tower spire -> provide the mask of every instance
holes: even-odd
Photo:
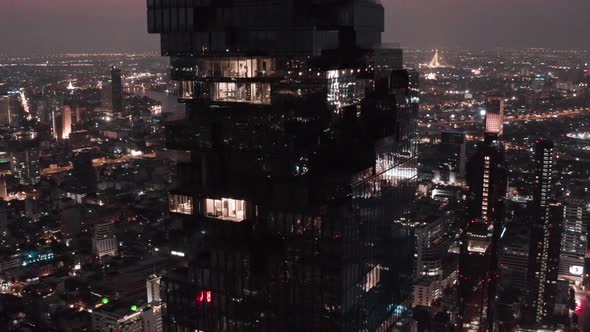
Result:
[[[439,60],[439,53],[438,48],[435,52],[434,56],[429,65],[431,67],[435,67],[433,68],[439,67],[441,66]]]

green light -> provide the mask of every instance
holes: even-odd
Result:
[[[131,310],[135,312],[136,310],[137,312],[138,308],[136,305],[132,305],[131,308]]]
[[[107,298],[103,298],[102,301],[103,304],[105,305],[109,303],[109,299]]]

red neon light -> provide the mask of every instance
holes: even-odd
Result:
[[[206,302],[207,303],[211,303],[212,301],[212,295],[211,291],[201,291],[197,297],[196,300],[200,303]]]

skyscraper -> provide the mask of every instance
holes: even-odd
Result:
[[[544,271],[547,269],[549,232],[553,220],[549,220],[549,209],[553,178],[553,153],[554,146],[553,142],[546,140],[537,140],[534,149],[534,161],[535,165],[534,178],[533,209],[534,213],[531,225],[531,238],[529,252],[528,285],[527,289],[528,293],[528,300],[525,306],[525,322],[528,324],[542,324],[546,319],[547,315],[544,303],[546,289],[545,286],[547,276]]]
[[[113,95],[112,80],[110,80],[102,82],[101,89],[101,106],[106,109],[112,110],[113,104]]]
[[[69,105],[65,105],[62,112],[61,117],[62,126],[61,127],[61,139],[68,139],[70,134],[72,130],[72,110],[70,106]]]
[[[536,308],[536,323],[545,326],[553,324],[553,315],[555,304],[555,300],[557,293],[557,283],[559,268],[560,255],[561,229],[563,218],[564,209],[561,203],[554,202],[547,205],[547,214],[543,230],[543,239],[540,257],[539,281],[538,285],[537,298],[535,302]]]
[[[417,88],[414,75],[393,64],[376,69],[374,62],[384,63],[377,51],[383,26],[383,7],[373,0],[318,1],[284,0],[263,0],[254,2],[232,1],[190,3],[148,1],[149,31],[161,34],[162,53],[171,57],[172,78],[178,82],[180,100],[187,105],[187,119],[168,125],[167,144],[172,149],[191,150],[191,162],[179,164],[177,187],[170,194],[170,212],[184,218],[187,240],[182,253],[188,260],[188,269],[168,273],[162,280],[162,299],[167,302],[166,327],[174,329],[213,331],[378,331],[407,322],[412,272],[412,237],[395,222],[404,215],[415,195]]]
[[[486,127],[484,141],[479,143],[475,152],[468,162],[466,183],[468,189],[466,205],[466,224],[463,236],[459,266],[459,302],[461,310],[464,314],[463,318],[468,322],[477,321],[482,330],[489,331],[493,330],[496,284],[499,275],[498,264],[498,244],[504,221],[504,208],[507,185],[507,175],[504,154],[504,148],[499,138],[502,131],[502,121],[494,122],[493,126],[488,126],[489,118],[486,117]]]
[[[111,80],[110,84],[112,91],[111,95],[112,101],[112,106],[113,112],[117,113],[122,112],[124,108],[123,101],[123,89],[121,75],[121,69],[117,67],[113,67],[111,70]]]

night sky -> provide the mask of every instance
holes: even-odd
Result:
[[[382,0],[386,8],[386,32],[383,40],[390,42],[399,42],[406,47],[542,47],[590,49],[590,18],[590,0]],[[145,0],[0,0],[0,54],[18,55],[91,51],[156,51],[158,47],[157,37],[146,35]]]

